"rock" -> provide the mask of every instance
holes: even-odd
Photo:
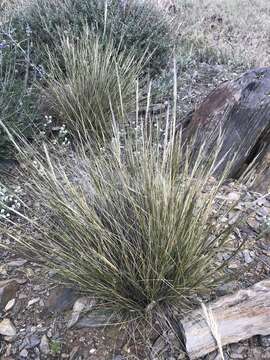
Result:
[[[16,334],[16,329],[15,327],[9,319],[5,319],[0,322],[0,335],[11,337],[14,337]]]
[[[10,311],[14,306],[16,301],[15,297],[14,299],[12,299],[6,304],[5,309],[4,307],[5,312]]]
[[[58,313],[71,309],[73,305],[78,297],[77,292],[73,289],[60,286],[57,286],[57,287],[53,289],[49,296],[49,297],[46,302],[45,306],[48,311],[54,313]]]
[[[252,255],[254,255],[253,253],[248,250],[244,250],[243,252],[244,260],[246,264],[250,264],[254,260]]]
[[[11,343],[13,342],[16,337],[14,336],[5,336],[4,339],[6,342]]]
[[[77,329],[86,328],[96,328],[103,327],[107,325],[113,325],[116,321],[115,317],[113,317],[112,313],[98,312],[99,311],[96,312],[91,314],[86,317],[84,317],[76,323],[74,327]]]
[[[33,269],[30,268],[26,268],[25,271],[26,276],[29,278],[33,277],[35,274],[33,270]]]
[[[264,218],[269,216],[269,208],[268,208],[264,206],[265,207],[262,207],[256,211],[256,213],[259,217],[263,217]]]
[[[79,353],[80,349],[79,346],[75,346],[71,351],[69,357],[70,355],[69,360],[77,360],[78,358]]]
[[[235,359],[239,360],[243,359],[247,359],[246,355],[247,349],[246,347],[238,343],[239,344],[232,344],[230,347],[230,359]]]
[[[19,287],[19,286],[18,282],[14,279],[10,279],[12,280],[8,280],[0,281],[0,312],[3,308],[4,309],[8,302],[16,297],[16,293]]]
[[[71,318],[68,323],[67,327],[70,328],[76,324],[79,319],[81,312],[84,311],[86,312],[91,310],[96,304],[96,302],[95,300],[91,298],[83,297],[84,298],[79,298],[74,304],[72,313]]]
[[[222,285],[217,288],[216,292],[218,296],[222,296],[234,293],[236,291],[239,289],[239,283],[236,281],[232,281],[228,283]]]
[[[240,268],[241,264],[239,260],[235,259],[235,260],[230,261],[228,265],[228,268],[233,270],[238,269]]]
[[[224,134],[224,138],[218,160],[225,158],[226,161],[219,165],[217,175],[223,171],[228,160],[232,160],[232,165],[229,177],[235,178],[239,178],[253,161],[257,169],[258,179],[254,188],[257,191],[269,192],[270,188],[270,109],[270,68],[259,68],[248,71],[235,80],[224,82],[211,92],[192,114],[182,124],[184,127],[184,136],[189,138],[198,130],[198,144],[203,140],[210,138],[207,143],[208,151],[211,151],[220,130]]]
[[[18,354],[23,358],[27,358],[28,356],[28,351],[25,349],[24,349]]]
[[[27,279],[19,279],[17,278],[15,279],[18,284],[21,285],[25,284],[27,281]]]
[[[31,336],[27,336],[24,340],[22,344],[22,347],[26,349],[31,349],[36,347],[40,344],[40,340],[38,336],[36,335],[29,335]]]
[[[1,276],[6,275],[7,275],[7,269],[5,264],[1,265],[0,266],[0,272]]]
[[[27,260],[21,259],[16,259],[18,260],[11,261],[7,263],[7,266],[10,267],[20,267],[27,263]]]
[[[262,347],[266,348],[270,347],[270,335],[268,336],[260,336],[259,338],[259,342]]]
[[[28,302],[27,307],[30,307],[40,301],[40,298],[35,298],[33,299],[32,299]]]
[[[0,159],[0,172],[1,174],[5,174],[12,173],[13,170],[18,167],[18,162],[17,160],[7,159]],[[1,2],[0,9],[2,4]],[[1,12],[1,8],[0,10]]]
[[[226,198],[228,201],[235,202],[240,200],[240,194],[236,192],[230,192],[227,196]]]
[[[248,218],[246,221],[249,226],[256,232],[258,232],[261,226],[261,225],[258,221],[253,218]]]
[[[221,355],[217,352],[214,352],[208,355],[207,360],[223,360]]]
[[[239,360],[241,360],[244,359],[242,360],[246,359],[246,358],[244,354],[237,354],[231,353],[230,355],[230,359]]]
[[[49,341],[46,335],[43,335],[40,342],[39,349],[40,347],[40,352],[45,355],[49,354],[50,350],[49,343]]]
[[[20,293],[18,297],[20,300],[23,300],[27,298],[27,295],[23,293]]]

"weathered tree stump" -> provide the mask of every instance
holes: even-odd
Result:
[[[247,72],[237,79],[223,83],[210,93],[202,103],[193,113],[191,117],[184,122],[185,134],[189,137],[197,131],[199,142],[207,139],[209,151],[211,151],[220,130],[224,135],[224,141],[220,155],[220,159],[226,156],[226,160],[219,168],[217,173],[221,173],[228,161],[234,159],[229,177],[239,178],[250,164],[254,162],[254,166],[260,168],[261,178],[258,184],[261,191],[270,191],[270,175],[264,162],[269,158],[270,130],[270,68],[258,68]]]

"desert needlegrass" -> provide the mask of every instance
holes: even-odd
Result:
[[[74,153],[61,157],[58,150],[57,156],[44,144],[43,152],[34,152],[26,171],[29,181],[29,193],[39,207],[34,216],[30,216],[32,210],[26,207],[21,217],[29,224],[31,231],[22,236],[10,235],[16,242],[17,248],[56,271],[64,282],[72,284],[83,292],[91,294],[114,310],[135,314],[147,312],[164,303],[176,303],[185,308],[192,300],[194,295],[201,295],[210,290],[222,273],[222,269],[216,262],[216,254],[228,238],[229,230],[216,233],[211,220],[214,198],[222,182],[216,183],[207,191],[207,186],[215,170],[219,146],[211,156],[205,154],[203,143],[195,157],[192,151],[192,144],[185,144],[181,138],[181,133],[175,134],[174,122],[168,109],[166,126],[162,129],[158,122],[151,127],[146,120],[147,128],[146,132],[145,119],[137,118],[135,128],[122,130],[113,122],[114,137],[106,152],[94,153],[85,144],[77,146]],[[31,148],[28,148],[26,160],[30,158]]]
[[[143,60],[139,61],[135,61],[133,53],[119,52],[116,48],[112,40],[108,41],[105,46],[101,38],[92,33],[87,26],[82,36],[79,40],[73,37],[69,38],[63,38],[59,50],[63,56],[64,66],[63,68],[51,53],[50,56],[50,75],[47,82],[45,91],[48,104],[58,120],[64,122],[73,133],[78,133],[83,137],[87,137],[90,133],[93,137],[97,137],[99,141],[107,139],[112,134],[111,121],[111,113],[113,112],[118,119],[123,111],[130,111],[135,101],[135,83],[140,73]]]

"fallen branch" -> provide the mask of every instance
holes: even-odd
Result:
[[[212,313],[222,346],[250,338],[256,335],[270,335],[270,279],[259,283],[248,289],[239,291],[235,294],[230,296],[225,296],[207,306]],[[193,312],[186,318],[182,322],[186,339],[186,349],[190,359],[197,359],[214,351],[218,348],[217,342],[205,318],[204,310],[198,310]]]

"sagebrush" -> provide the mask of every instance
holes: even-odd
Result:
[[[14,131],[21,133],[26,137],[31,137],[39,120],[36,112],[37,108],[36,102],[38,97],[36,89],[32,88],[28,83],[28,75],[26,69],[29,65],[18,61],[18,53],[16,47],[9,43],[2,40],[0,43],[0,119],[4,126]],[[14,147],[9,137],[1,125],[0,127],[0,159],[14,158]],[[21,75],[21,70],[25,75]]]
[[[55,45],[59,44],[60,40],[59,33],[69,35],[80,36],[86,23],[98,36],[102,37],[105,43],[111,39],[121,50],[134,52],[139,61],[146,52],[151,55],[151,60],[145,66],[145,71],[150,71],[152,76],[160,72],[162,68],[166,67],[168,62],[168,57],[172,48],[173,38],[172,36],[169,17],[156,6],[144,0],[137,1],[133,0],[124,1],[116,0],[31,0],[26,1],[17,2],[18,5],[12,13],[11,20],[12,25],[16,28],[17,33],[24,32],[25,27],[29,26],[33,34],[34,42],[36,48],[40,47],[40,52],[36,51],[37,58],[36,62],[46,63],[46,58],[44,54],[44,49],[47,45],[51,50],[55,50]],[[61,53],[55,51],[55,55],[61,62]]]

